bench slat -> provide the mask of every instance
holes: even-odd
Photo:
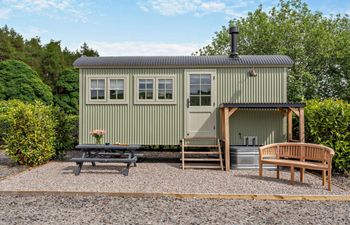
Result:
[[[130,159],[128,158],[114,158],[116,159],[110,158],[73,158],[69,161],[76,162],[106,162],[104,163],[111,162],[118,162],[133,163],[137,161],[137,157],[135,157]]]
[[[319,163],[305,162],[293,160],[281,159],[265,159],[260,161],[267,164],[281,165],[282,167],[283,165],[287,166],[294,165],[294,167],[303,168],[316,169],[323,170],[328,168],[326,164]]]

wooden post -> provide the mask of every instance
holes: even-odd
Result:
[[[229,123],[229,110],[228,108],[224,108],[224,121],[225,127],[224,131],[225,149],[225,169],[226,171],[230,171],[230,145],[229,141],[230,137],[229,130],[230,130]]]
[[[299,111],[299,138],[300,142],[305,142],[305,135],[304,120],[304,108],[300,108]]]
[[[287,116],[287,130],[288,128],[287,135],[287,141],[291,141],[293,137],[292,136],[292,132],[293,128],[292,123],[292,110],[290,109],[288,109]]]
[[[221,125],[220,123],[221,128],[220,126],[221,130],[220,133],[220,137],[223,141],[225,138],[225,121],[224,108],[220,108],[220,121]]]

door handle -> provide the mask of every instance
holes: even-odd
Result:
[[[186,105],[188,109],[190,105],[190,99],[188,97],[187,100]]]

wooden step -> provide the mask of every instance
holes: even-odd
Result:
[[[199,147],[208,148],[212,147],[215,148],[219,148],[219,146],[217,145],[182,145],[185,147],[196,147],[201,148]]]
[[[220,161],[220,159],[218,158],[185,158],[184,161]],[[182,162],[182,159],[181,160]]]
[[[218,155],[221,153],[217,151],[213,151],[209,152],[210,151],[204,152],[197,152],[193,151],[191,152],[187,151],[187,153],[185,150],[184,154],[193,154],[204,155],[208,155],[213,154],[214,155]]]
[[[188,168],[189,169],[193,168],[191,169],[221,169],[221,166],[219,165],[190,165],[192,164],[188,165],[188,164],[183,167],[186,169]]]

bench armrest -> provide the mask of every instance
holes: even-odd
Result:
[[[264,146],[259,148],[259,157],[260,159],[269,158],[277,158],[277,147],[275,146],[268,147],[270,146],[268,146]]]

